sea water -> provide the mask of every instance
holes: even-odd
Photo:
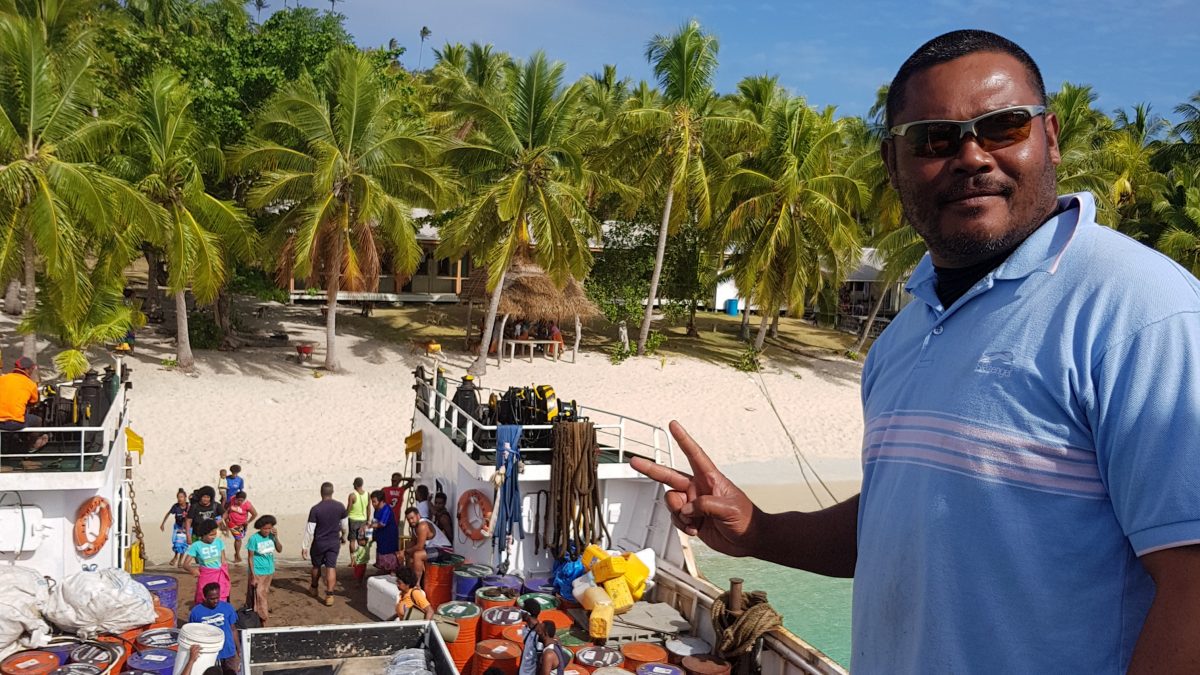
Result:
[[[782,616],[785,627],[842,665],[848,667],[850,662],[851,610],[852,580],[826,577],[754,559],[730,557],[712,550],[694,538],[692,544],[701,575],[720,588],[727,589],[731,577],[743,578],[746,592],[760,590],[766,592],[770,603]]]

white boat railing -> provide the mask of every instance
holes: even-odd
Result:
[[[7,450],[0,455],[0,467],[16,472],[48,470],[43,468],[25,469],[25,462],[37,461],[41,466],[47,458],[77,459],[79,463],[72,471],[102,471],[107,462],[88,462],[92,459],[108,458],[124,422],[126,413],[126,387],[122,383],[103,420],[97,426],[52,426],[30,427],[12,431],[0,431],[0,445],[18,448],[44,433],[60,439],[55,441],[54,446],[62,446],[64,437],[69,438],[72,446],[78,441],[78,450],[47,452],[44,448],[38,451],[12,452]],[[56,472],[64,469],[48,469]],[[98,437],[101,443],[96,443]]]
[[[671,437],[665,429],[642,420],[584,405],[578,405],[578,415],[590,419],[596,430],[598,443],[603,447],[616,450],[619,463],[627,463],[626,453],[651,459],[656,463],[674,467],[674,456]],[[442,429],[454,442],[462,444],[464,451],[471,455],[475,450],[495,451],[495,444],[489,446],[475,442],[478,432],[491,432],[493,438],[499,425],[484,423],[455,404],[447,394],[442,394],[427,382],[418,379],[417,395],[425,402],[424,411],[417,407],[417,412],[424,415],[436,426]],[[553,425],[522,425],[523,431],[551,431]],[[525,446],[522,451],[550,451],[550,447]],[[498,395],[502,393],[480,386],[479,391],[484,397],[494,392]]]

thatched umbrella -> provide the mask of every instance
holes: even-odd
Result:
[[[583,319],[600,316],[601,312],[586,295],[581,284],[569,276],[566,284],[560,288],[542,267],[531,261],[519,260],[514,262],[505,276],[497,312],[502,318],[499,328],[498,361],[502,354],[504,328],[510,315],[533,321],[554,321],[560,325],[573,318],[575,327],[573,363],[579,348]],[[469,344],[471,328],[471,310],[476,302],[489,303],[492,295],[487,289],[488,269],[479,266],[463,284],[460,299],[468,302],[467,325],[467,339]]]

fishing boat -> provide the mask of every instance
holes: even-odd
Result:
[[[566,416],[593,429],[595,441],[587,450],[595,454],[593,493],[597,498],[593,528],[605,550],[651,553],[655,579],[631,612],[615,617],[605,644],[616,647],[636,641],[693,637],[709,645],[717,644],[711,609],[725,591],[700,575],[687,537],[672,525],[661,485],[642,476],[629,465],[635,455],[673,468],[676,456],[669,432],[657,424],[567,401],[558,401],[549,387],[499,391],[481,387],[467,377],[452,394],[447,383],[417,370],[415,380],[416,403],[412,431],[405,445],[407,476],[445,494],[457,521],[453,544],[455,569],[452,595],[438,615],[459,613],[472,601],[490,605],[480,586],[487,579],[520,579],[523,592],[551,582],[557,558],[555,544],[563,541],[560,522],[568,517],[546,512],[555,508],[554,473],[564,449],[551,447],[555,427]],[[815,647],[782,627],[759,638],[748,657],[740,658],[737,672],[771,675],[828,675],[848,672]],[[350,645],[364,642],[353,637],[353,627],[303,628],[309,663],[328,664],[338,672],[347,672],[359,658],[346,653]],[[291,629],[258,629],[242,633],[248,673],[269,673],[286,658],[290,667],[304,664],[277,647]],[[459,638],[448,644],[439,640],[433,653],[447,647],[458,672],[477,675],[496,660],[466,660],[485,644]],[[388,577],[373,577],[368,584],[367,606],[382,620],[394,617],[395,585]],[[514,395],[540,411],[540,420],[521,425],[518,436],[497,421],[496,409],[514,405]],[[570,631],[587,641],[587,613],[560,592],[558,598],[576,626]],[[474,617],[469,636],[485,636],[489,627]],[[443,658],[430,658],[430,672],[447,675]],[[432,587],[446,582],[426,577],[425,589],[432,598],[438,592]],[[519,446],[519,464],[504,456],[514,443]],[[449,573],[446,561],[430,567],[430,575]],[[492,514],[503,511],[513,522],[507,527]],[[732,593],[724,596],[725,605],[736,604]],[[379,624],[362,624],[363,630],[379,630]],[[380,659],[379,653],[363,654],[360,659]],[[514,506],[513,485],[519,493],[519,507]],[[472,604],[464,615],[478,616]],[[585,552],[574,547],[576,558]]]

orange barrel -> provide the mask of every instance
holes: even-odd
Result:
[[[495,607],[512,607],[516,605],[516,591],[507,587],[487,586],[481,586],[475,593],[475,601],[485,610]]]
[[[561,645],[574,656],[581,650],[588,647],[594,646],[586,632],[573,627],[561,629],[557,631],[556,636]]]
[[[176,628],[176,617],[174,609],[164,606],[156,606],[156,620],[144,629],[146,630],[167,629],[172,629]]]
[[[664,663],[648,663],[643,665],[636,670],[636,675],[685,675],[684,671],[681,667]]]
[[[437,607],[436,614],[454,621],[458,627],[458,637],[447,645],[448,651],[457,668],[460,673],[473,673],[472,667],[475,655],[475,646],[478,640],[479,622],[482,611],[476,604],[470,602],[452,601]]]
[[[486,640],[504,639],[503,632],[505,628],[516,626],[523,626],[524,618],[524,612],[514,607],[496,606],[482,611],[481,639]]]
[[[613,667],[620,667],[623,663],[623,657],[617,648],[604,646],[590,646],[577,651],[575,657],[575,663],[590,674],[600,668]]]
[[[425,580],[426,592],[430,603],[436,607],[453,600],[453,571],[456,563],[450,559],[434,561],[429,565]]]
[[[553,595],[536,592],[522,594],[518,597],[516,606],[523,607],[526,600],[532,599],[538,603],[542,611],[557,609],[559,606],[558,600]]]
[[[690,656],[707,654],[711,653],[712,649],[711,645],[703,639],[696,637],[679,637],[679,638],[666,641],[665,646],[669,654],[668,663],[675,665],[681,665],[684,658]]]
[[[709,654],[704,655],[695,655],[684,658],[682,664],[683,669],[690,675],[729,675],[731,668],[730,663],[719,657]]]
[[[0,672],[4,675],[48,675],[58,668],[60,664],[59,657],[53,653],[44,651],[31,650],[16,653],[0,662]]]
[[[96,642],[103,643],[109,648],[113,655],[112,660],[113,665],[112,670],[119,673],[123,670],[129,655],[133,650],[133,641],[127,641],[123,636],[107,635],[101,635],[97,637]]]
[[[117,655],[111,647],[115,645],[108,645],[96,642],[85,642],[72,651],[70,660],[72,664],[80,663],[97,667],[102,671],[107,670],[117,659]]]
[[[554,623],[556,630],[560,630],[564,628],[569,628],[575,624],[570,615],[564,611],[555,609],[556,610],[546,610],[539,613],[538,622],[550,621]]]
[[[497,667],[506,675],[517,675],[521,653],[521,647],[507,640],[499,639],[484,639],[475,648],[474,675],[482,675],[488,668]]]
[[[516,625],[508,626],[502,629],[501,634],[502,639],[508,640],[519,645],[524,645],[524,637],[527,630],[523,622]]]
[[[173,651],[178,651],[178,640],[179,630],[174,628],[162,628],[144,631],[136,640],[135,647],[139,653],[145,651],[152,649],[165,649]]]
[[[630,642],[621,646],[621,652],[624,659],[623,668],[635,674],[641,666],[650,663],[662,663],[668,660],[668,651],[659,644],[648,642]]]

